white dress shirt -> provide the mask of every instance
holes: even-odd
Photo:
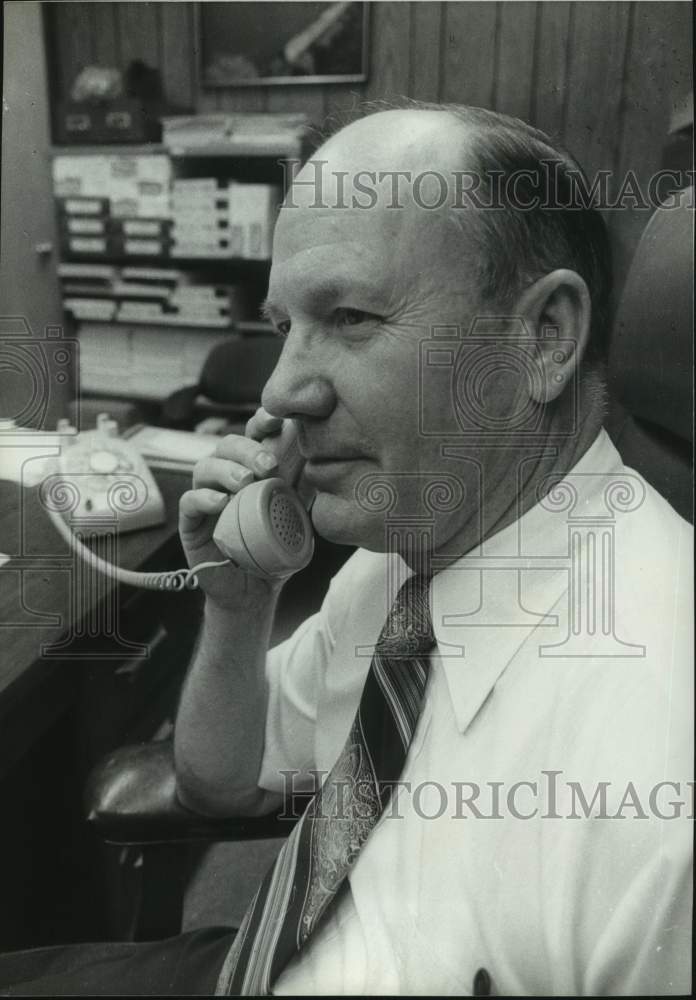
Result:
[[[407,758],[395,806],[374,828],[341,894],[308,944],[278,978],[275,994],[471,994],[477,969],[486,968],[498,995],[656,995],[689,992],[693,770],[691,529],[639,475],[625,468],[604,431],[560,486],[515,522],[434,576],[431,593],[436,640],[423,710]],[[357,708],[374,644],[406,568],[399,558],[360,550],[336,574],[321,610],[267,656],[269,703],[260,786],[286,792],[285,770],[299,770],[298,789],[312,769],[328,772],[341,750]]]

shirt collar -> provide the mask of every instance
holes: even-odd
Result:
[[[537,627],[556,623],[552,611],[568,590],[567,570],[549,566],[548,557],[567,555],[568,514],[561,503],[556,511],[549,502],[538,503],[518,519],[437,574],[431,586],[433,628],[437,643],[437,653],[447,680],[458,730],[465,731],[516,653]],[[603,429],[571,471],[576,499],[573,510],[592,509],[600,487],[598,478],[619,471],[622,467],[621,458]],[[559,484],[553,492],[560,497],[564,488]]]

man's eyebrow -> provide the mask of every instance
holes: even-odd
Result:
[[[374,301],[380,296],[381,289],[368,280],[362,281],[353,279],[345,282],[336,279],[320,280],[313,282],[308,280],[303,289],[303,298],[311,300],[313,304],[325,307],[343,296],[358,296]],[[262,302],[261,313],[264,318],[269,319],[275,314],[282,313],[284,309],[269,297]]]

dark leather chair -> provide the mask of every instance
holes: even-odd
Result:
[[[682,192],[677,206],[657,209],[648,222],[635,253],[618,307],[611,340],[609,364],[609,386],[611,402],[607,428],[626,465],[636,470],[667,499],[684,518],[693,521],[693,415],[692,386],[693,357],[694,189],[688,188]]]
[[[177,798],[172,739],[122,747],[107,756],[91,774],[86,790],[87,820],[111,850],[119,884],[115,889],[112,882],[110,923],[114,937],[132,940],[155,940],[174,935],[181,930],[184,895],[188,878],[200,853],[197,846],[211,842],[262,840],[285,837],[296,823],[297,815],[276,814],[256,819],[203,817],[185,808]]]
[[[229,432],[243,432],[244,423],[256,410],[264,386],[275,366],[282,347],[282,341],[277,336],[259,333],[241,336],[234,335],[216,345],[207,356],[197,384],[184,387],[171,394],[163,403],[161,417],[162,424],[176,429],[189,430],[202,418],[213,416],[226,418],[230,425]]]
[[[617,313],[611,345],[609,379],[612,402],[607,427],[626,463],[641,473],[684,517],[692,517],[692,289],[693,269],[691,192],[685,192],[678,208],[657,210],[647,225],[635,255]],[[140,868],[139,922],[130,925],[130,933],[143,939],[177,932],[180,925],[186,846],[199,841],[276,837],[287,833],[292,823],[274,816],[255,820],[203,818],[185,809],[177,800],[171,741],[118,749],[93,772],[87,793],[87,819],[105,841],[130,850],[134,868]]]

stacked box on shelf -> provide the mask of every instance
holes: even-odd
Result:
[[[58,204],[64,253],[106,258],[110,256],[173,257],[180,258],[269,260],[271,253],[271,240],[280,197],[280,188],[268,184],[221,182],[214,178],[173,179],[170,157],[160,154],[122,155],[63,155],[55,157],[53,163],[54,189]]]
[[[249,310],[247,298],[241,286],[229,285],[206,285],[182,284],[172,291],[169,301],[170,317],[184,324],[189,324],[193,321],[213,326],[229,325],[231,321],[245,318]]]
[[[53,161],[53,184],[58,206],[63,252],[99,257],[136,255],[141,256],[167,256],[169,248],[169,237],[171,162],[167,155],[148,154],[144,155],[81,155],[56,156]]]
[[[58,272],[61,282],[64,308],[78,321],[101,320],[106,321],[114,319],[116,311],[116,304],[113,294],[113,285],[117,272],[115,267],[106,265],[60,263]]]
[[[116,288],[121,299],[116,318],[122,322],[157,323],[166,325],[199,326],[229,328],[232,320],[229,295],[223,295],[217,287],[205,284],[197,284],[191,276],[181,271],[167,272],[175,278],[166,279],[167,271],[152,269],[124,268]]]
[[[170,231],[171,219],[143,218],[110,218],[109,225],[112,251],[115,256],[122,257],[132,256],[165,257],[169,255],[171,240]]]
[[[99,258],[108,257],[110,250],[108,229],[109,209],[109,199],[87,196],[56,198],[59,214],[59,229],[62,252],[68,255],[77,254],[90,255]]]
[[[253,260],[267,260],[271,258],[273,230],[281,198],[280,189],[274,185],[251,183],[232,183],[229,188],[228,207],[231,245],[235,247],[235,256]]]
[[[157,219],[169,219],[170,209],[169,202],[172,173],[171,160],[167,155],[155,154],[137,156],[122,156],[110,158],[110,170],[109,193],[112,215],[116,218],[122,217]]]
[[[280,189],[273,185],[230,182],[221,185],[214,177],[174,180],[172,188],[172,256],[181,258],[204,257],[238,258],[257,260],[269,260],[271,255],[272,235],[280,199]]]
[[[173,326],[230,328],[236,322],[246,320],[251,313],[248,291],[241,285],[214,285],[197,282],[192,276],[180,271],[166,268],[126,267],[121,268],[83,264],[62,263],[59,268],[59,275],[63,284],[64,306],[78,320],[112,320],[119,322]]]
[[[228,222],[228,185],[219,185],[215,178],[174,179],[171,194],[172,230],[172,256],[181,258],[192,257],[221,257],[226,258],[234,256],[229,243]]]

